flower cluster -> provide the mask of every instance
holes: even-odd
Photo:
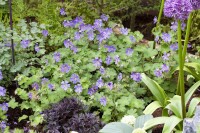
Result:
[[[136,120],[135,116],[131,115],[126,115],[128,116],[124,116],[121,120],[122,123],[124,123],[128,124],[132,126],[135,124],[135,120]]]

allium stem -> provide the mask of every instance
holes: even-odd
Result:
[[[179,62],[179,76],[180,88],[181,96],[182,112],[182,118],[184,119],[186,116],[186,111],[185,98],[185,94],[184,79],[184,74],[183,67],[184,61],[183,63],[182,49],[181,34],[181,22],[182,21],[178,20],[178,31],[177,29],[178,33],[178,46]]]
[[[165,0],[162,0],[160,9],[158,18],[157,25],[160,24],[161,19],[164,7],[164,4]]]

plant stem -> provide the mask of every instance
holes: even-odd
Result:
[[[163,10],[164,6],[164,4],[165,0],[162,0],[160,9],[158,18],[157,23],[157,25],[159,25],[161,20]]]
[[[180,86],[181,97],[182,111],[182,118],[184,119],[186,116],[186,111],[185,98],[185,94],[184,79],[184,74],[183,67],[184,63],[182,53],[182,49],[181,34],[181,22],[182,21],[178,20],[178,47],[179,63],[179,76],[180,74],[179,78]]]

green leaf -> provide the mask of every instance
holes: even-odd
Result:
[[[170,103],[165,107],[168,109],[172,111],[177,117],[182,118],[182,110],[181,101],[181,97],[177,95],[176,95],[168,101],[170,101]]]
[[[26,115],[24,115],[18,118],[19,123],[20,121],[25,119],[29,117]]]
[[[15,108],[18,106],[18,102],[15,102],[15,98],[13,98],[9,101],[8,105],[10,105],[8,106],[14,109]]]
[[[189,108],[187,114],[186,113],[187,117],[191,118],[189,117],[193,117],[191,116],[193,115],[197,105],[200,103],[200,98],[196,97],[194,98],[190,101],[190,103]]]
[[[104,128],[100,130],[99,133],[132,133],[133,129],[133,127],[132,127],[127,124],[119,122],[114,122],[110,123],[103,127]]]
[[[136,118],[135,124],[134,125],[134,129],[140,128],[144,128],[143,127],[146,121],[151,120],[149,119],[153,119],[153,116],[149,114],[147,115],[142,115]]]
[[[160,87],[158,83],[148,77],[143,73],[142,76],[142,80],[147,86],[152,93],[156,99],[160,104],[163,108],[164,107],[166,106],[168,97],[167,97],[166,93],[165,93],[163,88]]]
[[[172,117],[168,117],[170,118],[165,122],[164,127],[162,132],[165,133],[171,133],[172,131],[176,126],[176,125],[182,121],[182,119],[175,116],[170,116]]]
[[[197,82],[186,92],[185,96],[186,104],[188,103],[191,97],[196,90],[196,88],[197,90],[200,85],[200,81],[199,81]]]
[[[147,130],[157,125],[162,124],[164,124],[167,120],[168,122],[169,117],[158,117],[151,119],[147,121],[144,125],[143,129]]]
[[[183,70],[187,72],[193,76],[196,80],[200,80],[200,74],[198,74],[196,73],[198,72],[193,69],[189,67],[186,66],[185,65]]]
[[[151,103],[145,108],[146,109],[142,112],[145,114],[151,114],[157,109],[163,106],[159,104],[161,103],[157,102],[159,101],[155,101]]]

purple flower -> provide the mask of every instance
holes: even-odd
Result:
[[[111,45],[112,46],[106,45],[103,47],[107,48],[107,51],[113,53],[111,52],[115,52],[116,51],[116,47]]]
[[[3,78],[3,75],[1,69],[0,71],[0,80],[4,79]]]
[[[101,66],[102,60],[100,58],[96,57],[97,58],[93,59],[93,63],[96,68],[97,66],[97,68]]]
[[[100,100],[100,104],[104,106],[106,106],[107,102],[107,101],[106,97],[101,97]]]
[[[30,42],[29,40],[22,40],[21,43],[21,47],[25,49],[26,48],[27,48]]]
[[[138,82],[140,82],[142,78],[140,73],[132,72],[130,77],[135,81]]]
[[[71,78],[70,76],[70,80],[73,84],[77,84],[76,83],[80,82],[80,79],[78,75],[76,74],[72,74]]]
[[[122,73],[119,73],[117,79],[119,81],[121,81],[123,77]]]
[[[39,90],[39,84],[35,82],[35,83],[32,84],[32,88],[36,90]]]
[[[0,86],[0,96],[5,96],[6,94],[6,89],[4,87]]]
[[[8,111],[8,103],[4,103],[0,104],[0,106],[3,111]]]
[[[176,21],[171,23],[171,27],[170,27],[173,31],[177,31],[178,26],[178,22]],[[186,25],[183,21],[181,24],[181,29],[184,30],[186,26]]]
[[[38,44],[36,44],[34,48],[37,53],[40,51],[40,48]]]
[[[100,88],[104,86],[104,83],[102,78],[101,77],[97,80],[96,85],[96,86]]]
[[[120,59],[118,55],[117,54],[114,58],[116,66],[120,61]]]
[[[64,46],[67,48],[71,47],[73,45],[71,41],[68,39],[69,40],[64,40]]]
[[[114,89],[113,88],[113,82],[108,82],[107,85],[110,90]]]
[[[92,25],[89,24],[87,25],[83,23],[79,25],[79,32],[81,32],[88,31],[86,32],[90,31],[93,31],[93,29]]]
[[[5,121],[1,121],[0,123],[0,127],[2,131],[3,133],[6,127],[6,122]]]
[[[173,43],[175,44],[170,45],[170,49],[173,51],[177,51],[178,49],[178,43]]]
[[[49,79],[46,78],[42,78],[42,80],[41,84],[43,84],[43,85],[47,83],[48,81],[49,83]]]
[[[75,92],[79,94],[82,92],[82,88],[81,84],[78,84],[74,86]]]
[[[70,89],[70,85],[68,81],[62,81],[61,84],[61,88],[66,91],[69,87]]]
[[[135,43],[136,41],[135,37],[131,35],[132,36],[129,36],[130,39],[132,43]]]
[[[175,18],[177,20],[184,20],[188,18],[189,14],[192,10],[193,9],[191,4],[189,0],[166,0],[164,6],[164,14],[166,17]]]
[[[163,64],[161,68],[161,71],[164,72],[169,72],[169,66],[168,66],[165,64]]]
[[[109,65],[111,64],[112,60],[113,59],[109,56],[107,56],[106,60],[106,64]]]
[[[162,57],[163,60],[165,61],[169,60],[169,58],[170,54],[165,52],[163,56]]]
[[[200,9],[200,1],[198,0],[190,0],[191,3],[194,10],[196,10]]]
[[[128,35],[128,29],[126,28],[121,28],[120,30],[123,35]]]
[[[60,59],[61,54],[59,52],[55,52],[53,55],[53,57],[55,61],[55,62],[59,62],[61,58]]]
[[[105,73],[105,68],[101,66],[100,69],[100,73],[103,74]]]
[[[99,17],[104,21],[108,21],[108,16],[104,14],[103,14]]]
[[[82,24],[83,22],[83,18],[81,17],[77,17],[73,20],[71,21],[74,23],[76,24],[74,25],[78,24]]]
[[[32,99],[33,95],[30,91],[28,94],[29,99]]]
[[[96,19],[94,23],[94,24],[95,29],[97,29],[101,27],[102,27],[103,24],[102,19]]]
[[[94,40],[94,34],[93,30],[91,30],[87,32],[88,38],[90,41]]]
[[[97,35],[97,39],[100,43],[104,40],[108,39],[112,33],[113,33],[112,28],[104,28],[106,29],[101,29],[99,30],[99,34]]]
[[[47,30],[43,30],[42,32],[43,36],[47,37],[48,35],[48,31]]]
[[[88,93],[90,96],[97,92],[98,91],[98,87],[96,86],[92,86],[92,87],[88,89]]]
[[[155,16],[153,20],[153,23],[156,24],[157,22],[157,17]]]
[[[54,88],[54,85],[52,84],[48,84],[48,88],[51,90],[55,89]]]
[[[63,22],[63,26],[66,27],[75,27],[75,23],[71,22],[73,21],[64,20]]]
[[[133,49],[129,48],[126,49],[126,54],[127,56],[131,56],[133,52]]]
[[[156,42],[160,41],[159,40],[159,36],[156,36],[154,40]]]
[[[162,77],[162,70],[158,69],[157,68],[154,72],[155,76],[160,77]]]
[[[74,51],[72,52],[76,54],[78,52],[78,48],[74,45],[71,45],[70,50]]]
[[[61,8],[60,11],[60,15],[64,16],[65,15],[66,15],[65,9],[63,8]]]
[[[60,68],[61,72],[66,73],[68,73],[70,71],[71,67],[66,63],[60,66],[62,67]]]
[[[164,41],[169,43],[171,40],[171,35],[167,33],[162,33],[162,37],[161,37]]]
[[[188,44],[187,48],[191,48],[193,46],[190,44]]]
[[[79,40],[84,36],[79,32],[75,32],[74,37],[75,40]]]

